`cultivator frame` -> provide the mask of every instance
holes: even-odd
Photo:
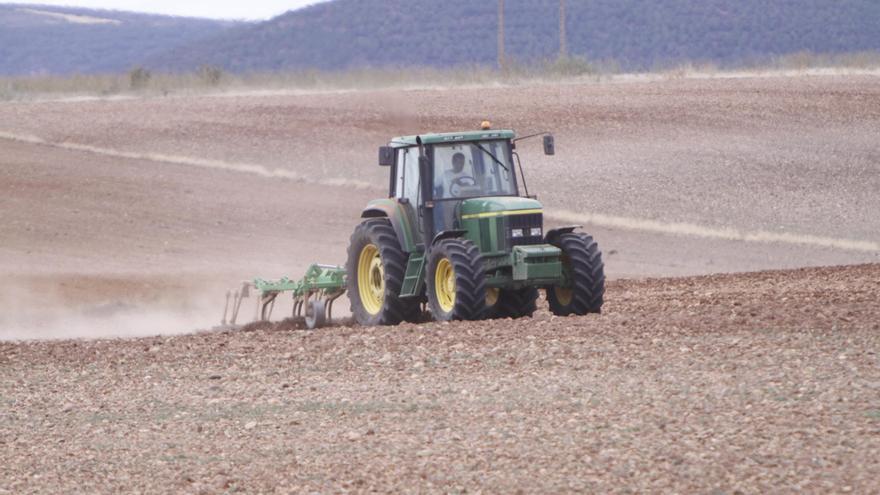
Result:
[[[259,278],[252,281],[243,281],[239,289],[227,291],[225,308],[221,325],[228,328],[239,328],[237,322],[243,300],[251,296],[251,291],[257,291],[259,295],[255,309],[253,321],[267,321],[271,319],[277,297],[284,293],[292,293],[293,305],[292,317],[297,318],[304,317],[308,328],[313,329],[323,327],[332,320],[333,302],[346,293],[346,272],[343,267],[332,265],[312,264],[300,280],[291,280],[286,277],[276,280],[267,281]]]

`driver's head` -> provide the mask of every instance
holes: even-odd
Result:
[[[458,173],[462,172],[465,164],[465,155],[460,152],[453,154],[452,162],[453,166],[452,168],[453,172]]]

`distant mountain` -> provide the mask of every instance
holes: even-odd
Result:
[[[181,46],[147,60],[151,67],[186,71],[207,63],[235,71],[261,71],[312,68],[329,70],[369,66],[395,67],[418,66],[449,66],[463,64],[493,64],[496,59],[497,1],[491,0],[335,0],[288,13],[266,22],[236,28],[211,38]],[[724,65],[806,50],[821,53],[837,53],[880,49],[880,0],[632,0],[568,0],[567,28],[570,53],[593,59],[614,59],[627,69],[645,69],[686,60],[711,61]],[[507,53],[510,58],[525,61],[555,57],[558,49],[558,0],[506,0]]]
[[[234,22],[140,14],[125,12],[17,4],[0,4],[0,75],[20,75],[119,72],[126,71],[146,59],[168,51],[176,46],[194,43],[202,39],[215,36],[243,24]]]

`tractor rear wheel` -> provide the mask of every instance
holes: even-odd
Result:
[[[604,264],[598,245],[591,236],[581,233],[566,233],[558,236],[550,243],[562,250],[563,275],[566,283],[560,286],[552,286],[547,289],[547,297],[551,311],[557,316],[582,315],[593,313],[601,313],[605,288]]]
[[[537,308],[538,290],[532,287],[516,290],[508,289],[487,289],[487,318],[494,319],[531,317]]]
[[[420,307],[419,299],[404,300],[399,297],[405,273],[407,258],[401,247],[391,224],[387,219],[372,219],[359,224],[352,235],[348,251],[347,272],[347,290],[351,305],[351,312],[358,323],[365,326],[395,325],[405,321],[414,321],[419,317]]]
[[[485,281],[485,275],[479,250],[472,242],[462,239],[447,239],[439,242],[430,252],[427,277],[427,287],[428,303],[434,319],[438,321],[467,320],[477,320],[482,318],[485,313],[487,295]]]

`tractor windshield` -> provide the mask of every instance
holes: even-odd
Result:
[[[433,150],[434,156],[434,196],[435,200],[517,195],[516,180],[510,158],[509,142],[505,140],[492,140],[494,141],[466,142],[450,144],[435,145]]]

